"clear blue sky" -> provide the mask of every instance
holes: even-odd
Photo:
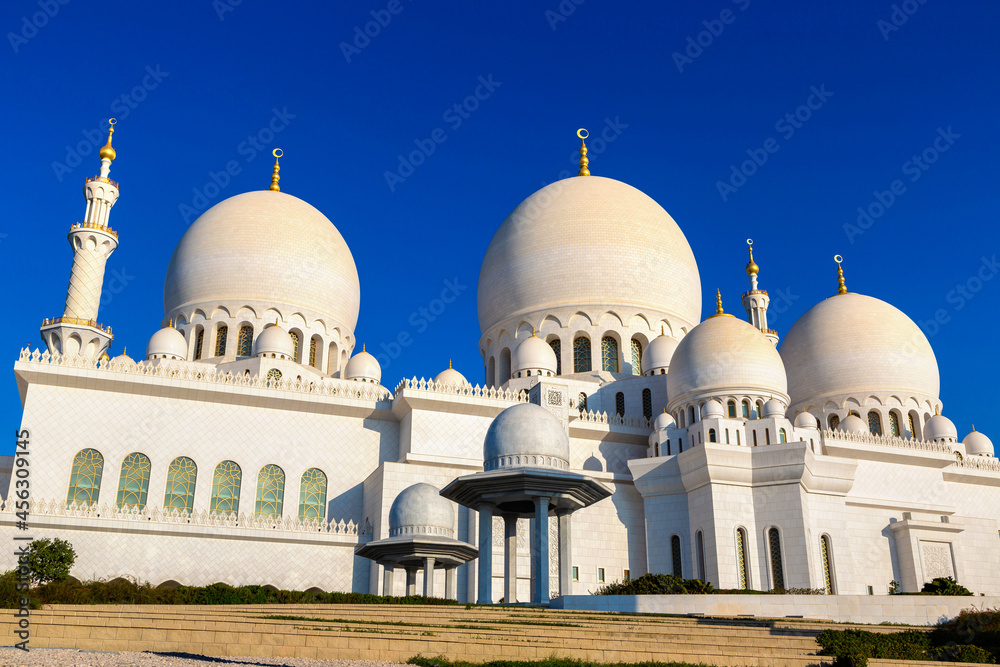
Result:
[[[62,313],[71,260],[65,233],[84,214],[83,179],[98,172],[95,143],[85,136],[117,115],[115,178],[123,191],[110,219],[122,242],[107,266],[118,293],[106,293],[100,316],[117,334],[112,350],[139,358],[162,316],[162,283],[171,252],[188,225],[212,176],[234,161],[239,172],[218,193],[208,187],[209,202],[269,185],[271,147],[283,147],[281,188],[317,206],[335,223],[352,249],[360,273],[362,300],[357,336],[372,351],[407,331],[414,340],[383,372],[390,389],[404,376],[434,376],[450,360],[473,381],[482,381],[475,287],[484,251],[499,224],[520,201],[573,166],[577,127],[588,127],[595,138],[611,123],[603,151],[591,143],[591,172],[630,183],[653,197],[679,222],[695,252],[703,281],[704,313],[711,312],[716,287],[734,312],[745,285],[746,238],[753,236],[762,286],[773,294],[772,323],[782,336],[807,308],[836,291],[834,253],[843,254],[849,289],[887,300],[919,322],[943,321],[926,329],[939,361],[945,410],[963,437],[973,423],[1000,444],[997,337],[1000,321],[998,145],[999,3],[982,1],[766,2],[749,0],[690,3],[576,1],[437,3],[403,0],[348,3],[285,3],[225,0],[159,4],[54,0],[8,0],[0,11],[6,193],[0,243],[9,310],[0,346],[10,366],[25,343],[40,347],[39,322]],[[447,279],[468,288],[422,332],[410,319],[439,295]],[[0,415],[11,430],[20,422],[20,405],[12,373],[0,395]],[[398,161],[435,137],[444,138],[411,174]],[[761,165],[747,164],[745,183],[730,170],[755,156]],[[856,229],[859,206],[880,215]],[[478,92],[471,112],[448,111]],[[386,172],[404,173],[406,180],[387,183]]]

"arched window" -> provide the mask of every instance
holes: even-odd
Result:
[[[496,357],[490,357],[488,366],[487,371],[487,385],[491,387],[496,385]]]
[[[613,337],[605,336],[601,340],[602,352],[602,370],[615,373],[619,373],[618,352],[618,343]]]
[[[706,568],[705,554],[704,539],[702,531],[698,530],[696,534],[696,544],[698,564],[698,578],[703,581],[707,581]]]
[[[765,431],[765,442],[766,446],[771,444],[769,432],[769,429],[765,428],[764,433]]]
[[[741,447],[741,438],[740,431],[738,428],[736,431],[736,444]]]
[[[241,469],[234,461],[222,461],[215,468],[213,479],[212,493],[210,503],[210,511],[220,513],[237,513],[239,509],[239,502],[241,482]]]
[[[713,443],[717,442],[717,438],[716,431],[715,429],[709,429],[709,442]]]
[[[681,541],[679,535],[672,535],[671,541],[672,574],[677,577],[683,578],[682,561],[682,556]]]
[[[237,345],[237,356],[248,357],[252,355],[253,331],[253,327],[250,325],[243,325],[239,331]]]
[[[785,589],[783,574],[783,569],[782,554],[779,530],[773,527],[768,530],[768,541],[771,565],[772,581],[772,589]]]
[[[695,410],[693,406],[689,406],[688,412],[689,424],[693,424],[697,422],[696,416],[695,414]]]
[[[219,325],[216,334],[216,342],[215,357],[221,357],[225,356],[227,348],[228,327],[225,325]]]
[[[294,331],[290,331],[289,334],[292,340],[293,344],[293,353],[292,360],[298,363],[302,363],[299,354],[300,354],[300,338],[298,333]]]
[[[868,412],[868,423],[871,434],[878,436],[882,435],[882,423],[880,414],[874,410]]]
[[[125,458],[121,467],[117,500],[117,507],[122,508],[128,506],[143,509],[146,504],[151,464],[148,457],[140,453],[132,453]]]
[[[310,340],[309,357],[309,366],[315,368],[317,363],[317,337],[313,336]]]
[[[684,411],[680,409],[675,417],[675,420],[679,428],[685,428],[684,421]]]
[[[756,404],[756,418],[760,420],[763,416],[763,401],[758,400]]]
[[[276,386],[281,379],[282,375],[281,371],[277,369],[270,369],[267,373],[266,378],[267,386],[272,387]]]
[[[548,342],[553,351],[555,355],[557,363],[556,364],[556,375],[562,375],[561,364],[561,343],[560,339],[556,338]]]
[[[787,434],[786,429],[782,428],[780,429],[779,430],[779,443],[786,443],[787,441]]]
[[[281,468],[273,464],[268,464],[261,469],[258,475],[256,492],[255,515],[262,516],[280,517],[282,513],[283,495],[285,476]]]
[[[193,359],[198,360],[202,358],[203,345],[204,341],[204,329],[199,327],[196,337],[195,354]]]
[[[590,338],[584,336],[580,336],[575,339],[573,344],[574,362],[574,373],[588,372],[592,370]]]
[[[90,504],[98,502],[103,469],[103,456],[96,450],[87,448],[77,453],[73,459],[67,500],[67,506],[73,502]]]
[[[625,416],[625,400],[623,392],[617,392],[615,396],[616,412],[618,416]]]
[[[744,400],[742,403],[742,414],[743,418],[750,418],[750,404],[749,400]]]
[[[631,355],[632,375],[641,375],[641,369],[642,347],[640,342],[636,339],[631,339]]]
[[[839,415],[834,414],[829,417],[829,427],[831,431],[836,430],[839,426],[840,422]]]
[[[177,457],[169,464],[164,499],[164,509],[169,510],[175,509],[179,510],[186,510],[190,513],[193,509],[194,492],[197,475],[197,467],[192,459],[185,457]]]
[[[647,388],[642,390],[642,397],[643,413],[646,419],[650,419],[652,415],[651,390]]]
[[[728,417],[732,418],[736,418],[737,416],[736,404],[735,400],[730,399],[727,404]]]
[[[578,395],[577,405],[578,409],[582,412],[587,412],[587,394],[582,392]]]
[[[754,430],[752,433],[753,446],[755,447],[758,446],[757,437],[757,432]]]
[[[736,538],[737,560],[739,587],[742,591],[748,589],[747,552],[747,539],[745,530],[739,527],[736,532]]]
[[[891,435],[899,437],[901,435],[900,430],[899,414],[894,411],[890,411],[889,415],[890,431]]]
[[[730,444],[730,433],[729,428],[725,429],[725,440],[726,444]]]
[[[821,557],[823,569],[825,589],[828,595],[834,594],[833,577],[830,554],[831,550],[830,545],[830,538],[826,535],[822,535],[820,539],[821,553]]]
[[[500,354],[498,384],[501,385],[507,382],[511,379],[511,352],[509,348],[504,348]]]
[[[683,438],[680,438],[679,436],[678,443],[679,449],[679,453],[682,452],[683,452]]]
[[[908,420],[910,432],[910,437],[913,439],[919,439],[919,435],[915,425],[914,412],[910,412],[908,416]]]
[[[298,515],[300,520],[311,519],[323,519],[325,515],[327,492],[327,475],[318,469],[313,468],[304,472],[301,478]]]

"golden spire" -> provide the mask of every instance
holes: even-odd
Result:
[[[536,332],[534,327],[532,327],[532,337],[536,337]]]
[[[364,342],[363,344],[363,348],[362,352],[366,352],[366,346]]]
[[[976,432],[975,426],[976,425],[972,424],[972,432]]]
[[[835,262],[838,264],[838,294],[845,294],[847,293],[844,276],[841,264],[843,259],[839,254],[834,257]]]
[[[665,336],[665,326],[663,325],[661,325],[661,336]]]
[[[717,289],[716,309],[716,313],[709,317],[717,317],[721,316],[734,317],[733,315],[724,312],[722,304],[721,295],[721,291]]]
[[[577,133],[577,137],[581,138],[580,159],[579,161],[580,167],[578,174],[580,176],[590,176],[591,174],[588,168],[589,160],[587,157],[587,148],[584,140],[589,136],[589,132],[585,128],[580,128]]]
[[[280,188],[278,184],[280,178],[279,173],[280,168],[278,159],[284,154],[281,148],[276,148],[272,151],[272,155],[276,158],[273,168],[273,171],[271,179],[271,184],[269,189],[273,191],[280,191]]]
[[[113,162],[116,156],[116,152],[112,145],[112,137],[114,130],[114,126],[116,123],[116,118],[109,118],[109,126],[108,139],[106,145],[101,148],[99,152],[99,156],[102,160],[106,159]]]
[[[746,273],[750,276],[757,275],[759,270],[758,265],[754,261],[752,251],[752,246],[753,240],[748,238],[747,241],[749,252],[749,262],[746,267]]]
[[[449,369],[452,369],[452,361],[453,360],[449,359]]]

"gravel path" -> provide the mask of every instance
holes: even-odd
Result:
[[[27,652],[11,648],[0,648],[0,667],[152,667],[227,667],[231,666],[264,667],[406,667],[398,663],[357,660],[324,660],[308,658],[227,657],[219,657],[188,654],[165,654],[125,652],[117,653],[82,651],[74,649],[32,649]]]

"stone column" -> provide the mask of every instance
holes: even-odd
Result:
[[[536,588],[535,595],[531,602],[538,604],[547,604],[549,600],[549,537],[548,514],[549,498],[544,496],[534,498],[537,540],[538,550],[537,555],[533,560],[533,568],[535,572]]]
[[[394,564],[391,562],[383,562],[382,565],[384,569],[383,576],[383,596],[389,596],[393,595],[393,584]]]
[[[492,604],[492,537],[493,509],[491,505],[483,504],[478,507],[479,519],[478,583],[478,604]]]
[[[445,568],[445,598],[450,599],[457,599],[457,566],[453,566]]]
[[[424,570],[423,593],[424,597],[434,597],[434,591],[435,557],[426,557],[424,560]]]
[[[417,569],[414,567],[406,567],[406,595],[411,596],[416,594],[416,577]]]
[[[536,558],[538,547],[537,540],[536,519],[532,517],[528,520],[529,526],[529,563],[533,563]],[[534,566],[529,566],[530,581],[529,592],[529,600],[535,600],[537,587],[536,589],[537,580]]]
[[[517,515],[503,514],[505,532],[504,547],[504,598],[505,604],[512,604],[516,602],[517,571],[517,535],[516,531]]]
[[[561,596],[572,595],[572,548],[571,525],[571,510],[563,509],[556,512],[558,523],[558,536],[559,592]]]

